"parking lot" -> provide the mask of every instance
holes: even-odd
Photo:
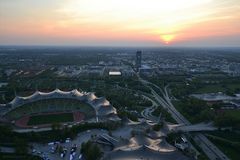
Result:
[[[45,159],[46,160],[75,160],[79,159],[80,154],[81,144],[84,142],[86,142],[91,139],[91,135],[100,135],[107,134],[107,130],[95,129],[94,130],[90,130],[83,132],[79,133],[77,137],[74,139],[73,140],[69,139],[63,140],[65,141],[61,143],[59,142],[50,142],[46,144],[32,144],[33,146],[33,154],[38,155]],[[64,157],[61,157],[61,154],[57,151],[53,152],[58,145],[58,147],[62,146],[66,151],[66,153]],[[73,153],[73,148],[75,145],[76,147],[76,151],[74,151],[76,153]],[[71,155],[71,151],[72,149],[72,154]]]

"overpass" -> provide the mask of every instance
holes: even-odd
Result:
[[[214,127],[212,123],[197,123],[199,124],[189,125],[184,124],[172,125],[167,125],[168,130],[171,131],[175,132],[177,131],[188,132],[192,132],[207,131],[214,131],[218,129],[217,127]]]

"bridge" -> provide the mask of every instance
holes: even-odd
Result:
[[[102,135],[100,135],[97,141],[95,141],[101,144],[113,146],[115,146],[119,141],[113,137],[106,134]]]
[[[167,127],[169,131],[175,131],[190,132],[208,131],[214,131],[218,129],[218,128],[213,126],[213,123],[197,123],[199,124],[189,125],[181,124],[173,125],[169,125],[168,123]]]

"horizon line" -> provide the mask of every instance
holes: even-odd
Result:
[[[51,44],[47,45],[48,44],[0,44],[0,47],[66,47],[66,48],[70,47],[79,48],[77,47],[90,48],[126,48],[240,48],[240,46],[238,45],[202,45],[190,45],[192,46],[186,45],[151,45],[153,46],[149,45],[144,46],[142,45],[74,45],[68,44],[64,45],[60,44],[54,44],[56,45]]]

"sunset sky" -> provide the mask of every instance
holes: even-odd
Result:
[[[71,45],[94,46],[188,46],[240,46],[240,0],[37,0],[0,0],[0,45]]]

